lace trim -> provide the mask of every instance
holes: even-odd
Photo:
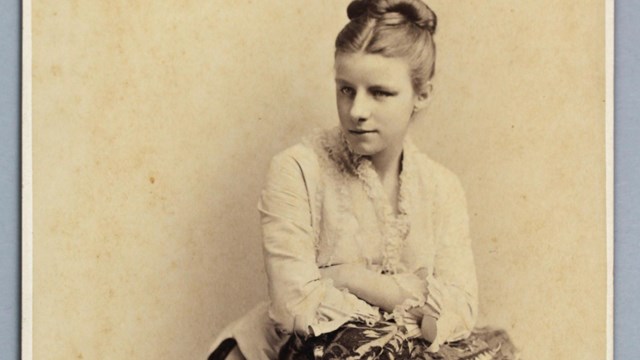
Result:
[[[410,140],[406,140],[403,148],[402,171],[399,178],[398,215],[394,215],[381,183],[370,160],[353,152],[350,148],[345,135],[340,127],[336,127],[329,130],[318,130],[302,141],[314,149],[319,156],[323,168],[330,171],[330,175],[340,186],[339,191],[342,199],[338,201],[340,211],[344,213],[350,212],[349,204],[346,199],[350,198],[348,182],[349,175],[357,177],[361,182],[367,196],[372,200],[378,221],[382,224],[383,254],[381,273],[394,274],[406,271],[401,261],[402,252],[405,241],[410,231],[409,215],[410,211],[410,200],[415,197],[411,192],[415,187],[416,171],[414,161],[417,150]],[[321,218],[322,191],[317,191],[315,196],[318,208],[314,209],[316,223],[320,225]],[[316,227],[316,247],[318,247],[320,226]]]

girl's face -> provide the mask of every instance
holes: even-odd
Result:
[[[380,55],[361,53],[339,53],[335,60],[336,88],[337,104],[340,122],[351,148],[359,155],[378,157],[399,156],[414,111],[422,109],[426,104],[428,93],[418,94],[413,89],[408,61],[401,58],[391,58]]]

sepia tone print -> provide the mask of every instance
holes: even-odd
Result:
[[[322,1],[93,2],[31,1],[31,110],[33,222],[31,348],[33,359],[207,358],[215,350],[251,353],[248,347],[279,343],[263,353],[266,358],[441,358],[602,359],[607,357],[608,276],[607,221],[605,0],[570,1],[397,1],[412,4],[383,10],[366,7],[395,1],[360,1],[346,12],[351,0]],[[336,37],[351,20],[364,18],[410,28],[436,45],[421,61],[434,69],[417,76],[405,55],[362,54],[336,45]],[[309,242],[278,243],[282,216],[309,235]],[[274,283],[299,281],[310,268],[312,282],[323,284],[322,294],[300,287],[284,291]],[[274,253],[310,258],[300,269],[270,261]],[[410,301],[393,302],[387,290],[379,302],[368,296],[375,283]],[[252,322],[240,321],[249,318],[273,321],[269,328],[279,338],[275,343]],[[400,86],[389,89],[364,86],[371,78]],[[383,101],[391,112],[367,106]],[[400,42],[394,40],[379,46],[387,50]],[[381,164],[399,166],[386,173]]]

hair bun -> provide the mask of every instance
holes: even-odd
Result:
[[[432,34],[435,33],[437,25],[437,18],[435,14],[425,3],[420,0],[354,0],[349,5],[347,9],[347,16],[352,20],[367,14],[373,17],[380,18],[386,14],[393,13],[402,15],[408,21],[427,31]]]
[[[347,10],[348,19],[352,20],[357,18],[367,13],[369,9],[371,2],[366,0],[354,0],[348,5]]]
[[[423,2],[419,0],[399,0],[393,1],[380,1],[380,5],[386,5],[384,9],[385,13],[398,13],[404,16],[407,20],[428,31],[432,34],[435,33],[437,25],[437,18],[434,12]]]

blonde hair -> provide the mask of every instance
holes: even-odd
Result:
[[[436,48],[433,38],[437,24],[437,18],[435,14],[426,4],[419,0],[353,0],[346,10],[350,21],[341,31],[336,38],[335,47],[336,54],[362,52],[372,54],[377,54],[387,57],[401,57],[407,59],[410,64],[412,84],[416,92],[421,92],[427,82],[434,76]]]

